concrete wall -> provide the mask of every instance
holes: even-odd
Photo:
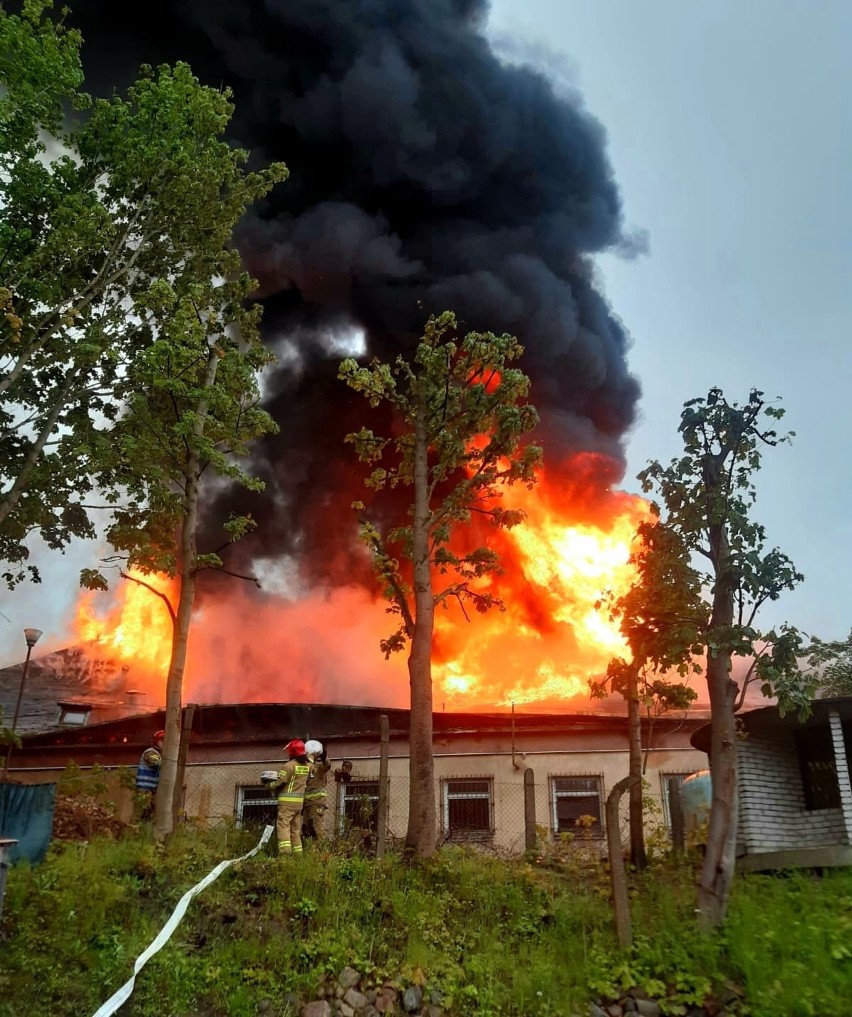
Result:
[[[523,756],[516,751],[514,766],[511,751],[502,753],[464,746],[462,751],[446,751],[446,746],[435,749],[436,801],[440,825],[444,814],[443,781],[449,778],[479,778],[491,781],[493,835],[472,838],[502,853],[521,853],[524,848],[524,771],[528,766],[535,774],[536,824],[552,836],[554,824],[551,778],[559,776],[599,777],[602,815],[607,792],[628,772],[628,756],[625,749],[587,747],[583,749],[536,751],[527,746]],[[238,759],[188,765],[186,773],[186,814],[204,823],[235,819],[239,785],[257,785],[261,771],[281,766],[280,755],[248,761]],[[408,756],[404,754],[407,744],[393,741],[389,763],[389,829],[394,838],[404,838],[408,819]],[[697,750],[671,747],[651,750],[647,775],[651,796],[661,803],[662,774],[689,773],[707,766],[706,756]],[[354,778],[378,781],[379,760],[377,754],[364,755],[364,745],[335,743],[332,756],[333,770],[344,757],[354,761]],[[329,807],[333,815],[341,814],[340,788],[329,775]]]
[[[752,854],[821,847],[847,843],[842,809],[808,810],[805,806],[805,798],[794,735],[790,729],[772,728],[763,730],[749,730],[748,737],[739,744],[739,799],[740,803],[739,826],[740,853]],[[826,738],[831,735],[826,727]]]

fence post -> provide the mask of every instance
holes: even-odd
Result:
[[[619,817],[619,806],[622,795],[641,778],[629,776],[619,781],[608,794],[606,805],[606,828],[613,904],[617,936],[620,947],[625,950],[630,947],[632,940],[631,922],[624,861],[622,850]]]
[[[379,792],[377,822],[376,857],[383,858],[385,853],[386,835],[388,811],[388,765],[389,743],[389,723],[387,715],[380,715],[380,754],[379,777]]]
[[[7,860],[8,851],[18,843],[18,840],[7,838],[0,838],[0,918],[2,918],[3,901],[4,899],[7,875],[9,864]]]
[[[673,849],[675,853],[683,853],[685,849],[685,834],[683,808],[681,796],[681,778],[675,777],[669,777],[667,781],[667,787],[669,811]]]
[[[175,791],[173,799],[172,824],[174,828],[180,823],[183,817],[185,802],[185,772],[192,726],[196,707],[194,703],[184,707],[183,713],[175,783]]]
[[[536,820],[534,771],[530,768],[526,768],[524,772],[524,809],[525,831],[525,851],[536,851]]]

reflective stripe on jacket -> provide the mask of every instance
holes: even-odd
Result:
[[[155,791],[158,785],[160,774],[160,762],[153,765],[149,762],[151,752],[156,750],[147,749],[143,754],[137,767],[135,782],[137,790],[148,791]],[[160,758],[160,753],[156,752],[157,758]]]
[[[309,778],[312,774],[312,767],[308,764],[303,764],[291,759],[278,773],[278,780],[275,785],[278,801],[294,803],[303,801],[306,786]]]
[[[314,763],[314,771],[307,783],[304,797],[305,801],[315,801],[325,799],[327,795],[326,786],[327,777],[331,767],[330,761]]]

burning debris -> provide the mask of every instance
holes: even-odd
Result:
[[[620,203],[600,126],[574,98],[564,99],[533,69],[501,64],[484,37],[486,0],[272,0],[261,6],[217,0],[153,0],[144,10],[95,0],[78,0],[70,17],[82,29],[89,88],[102,93],[130,82],[141,62],[186,59],[204,82],[231,86],[235,99],[234,138],[259,160],[284,159],[292,175],[244,224],[238,240],[246,263],[261,283],[266,341],[280,354],[280,366],[267,383],[267,403],[282,433],[259,444],[257,467],[268,483],[266,494],[221,493],[225,506],[257,518],[257,536],[240,544],[237,572],[263,567],[274,578],[290,568],[285,597],[261,596],[234,583],[206,590],[191,645],[188,695],[208,699],[325,699],[402,704],[408,689],[402,660],[383,666],[376,645],[387,624],[349,507],[361,477],[342,445],[343,435],[361,425],[362,406],[337,379],[338,362],[353,350],[385,358],[414,348],[428,314],[452,308],[465,329],[508,331],[521,337],[548,471],[528,505],[531,525],[498,538],[506,569],[499,586],[508,612],[468,623],[442,612],[437,635],[436,702],[452,706],[534,700],[579,692],[619,645],[593,607],[602,590],[626,582],[630,539],[645,503],[611,492],[623,469],[622,438],[633,421],[639,386],[625,368],[626,332],[595,285],[591,255],[624,248]],[[160,634],[171,635],[163,605],[141,588],[132,596],[150,599],[151,616],[132,622],[136,645],[125,635],[131,603],[113,621],[112,650],[155,674],[167,659]]]

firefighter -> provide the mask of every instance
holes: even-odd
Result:
[[[313,770],[307,756],[304,742],[299,739],[293,739],[284,747],[289,759],[278,773],[277,780],[273,785],[278,801],[277,828],[279,854],[302,853],[301,827],[303,802],[306,784]]]
[[[155,796],[159,781],[162,761],[162,750],[165,734],[164,730],[159,730],[153,735],[153,745],[144,751],[137,766],[135,781],[137,796],[136,804],[139,820],[149,820],[153,814]]]
[[[318,740],[309,740],[306,744],[306,751],[313,768],[313,773],[306,786],[304,798],[302,832],[306,838],[321,840],[323,836],[324,815],[327,809],[327,798],[326,783],[331,766],[327,758],[327,752]]]

